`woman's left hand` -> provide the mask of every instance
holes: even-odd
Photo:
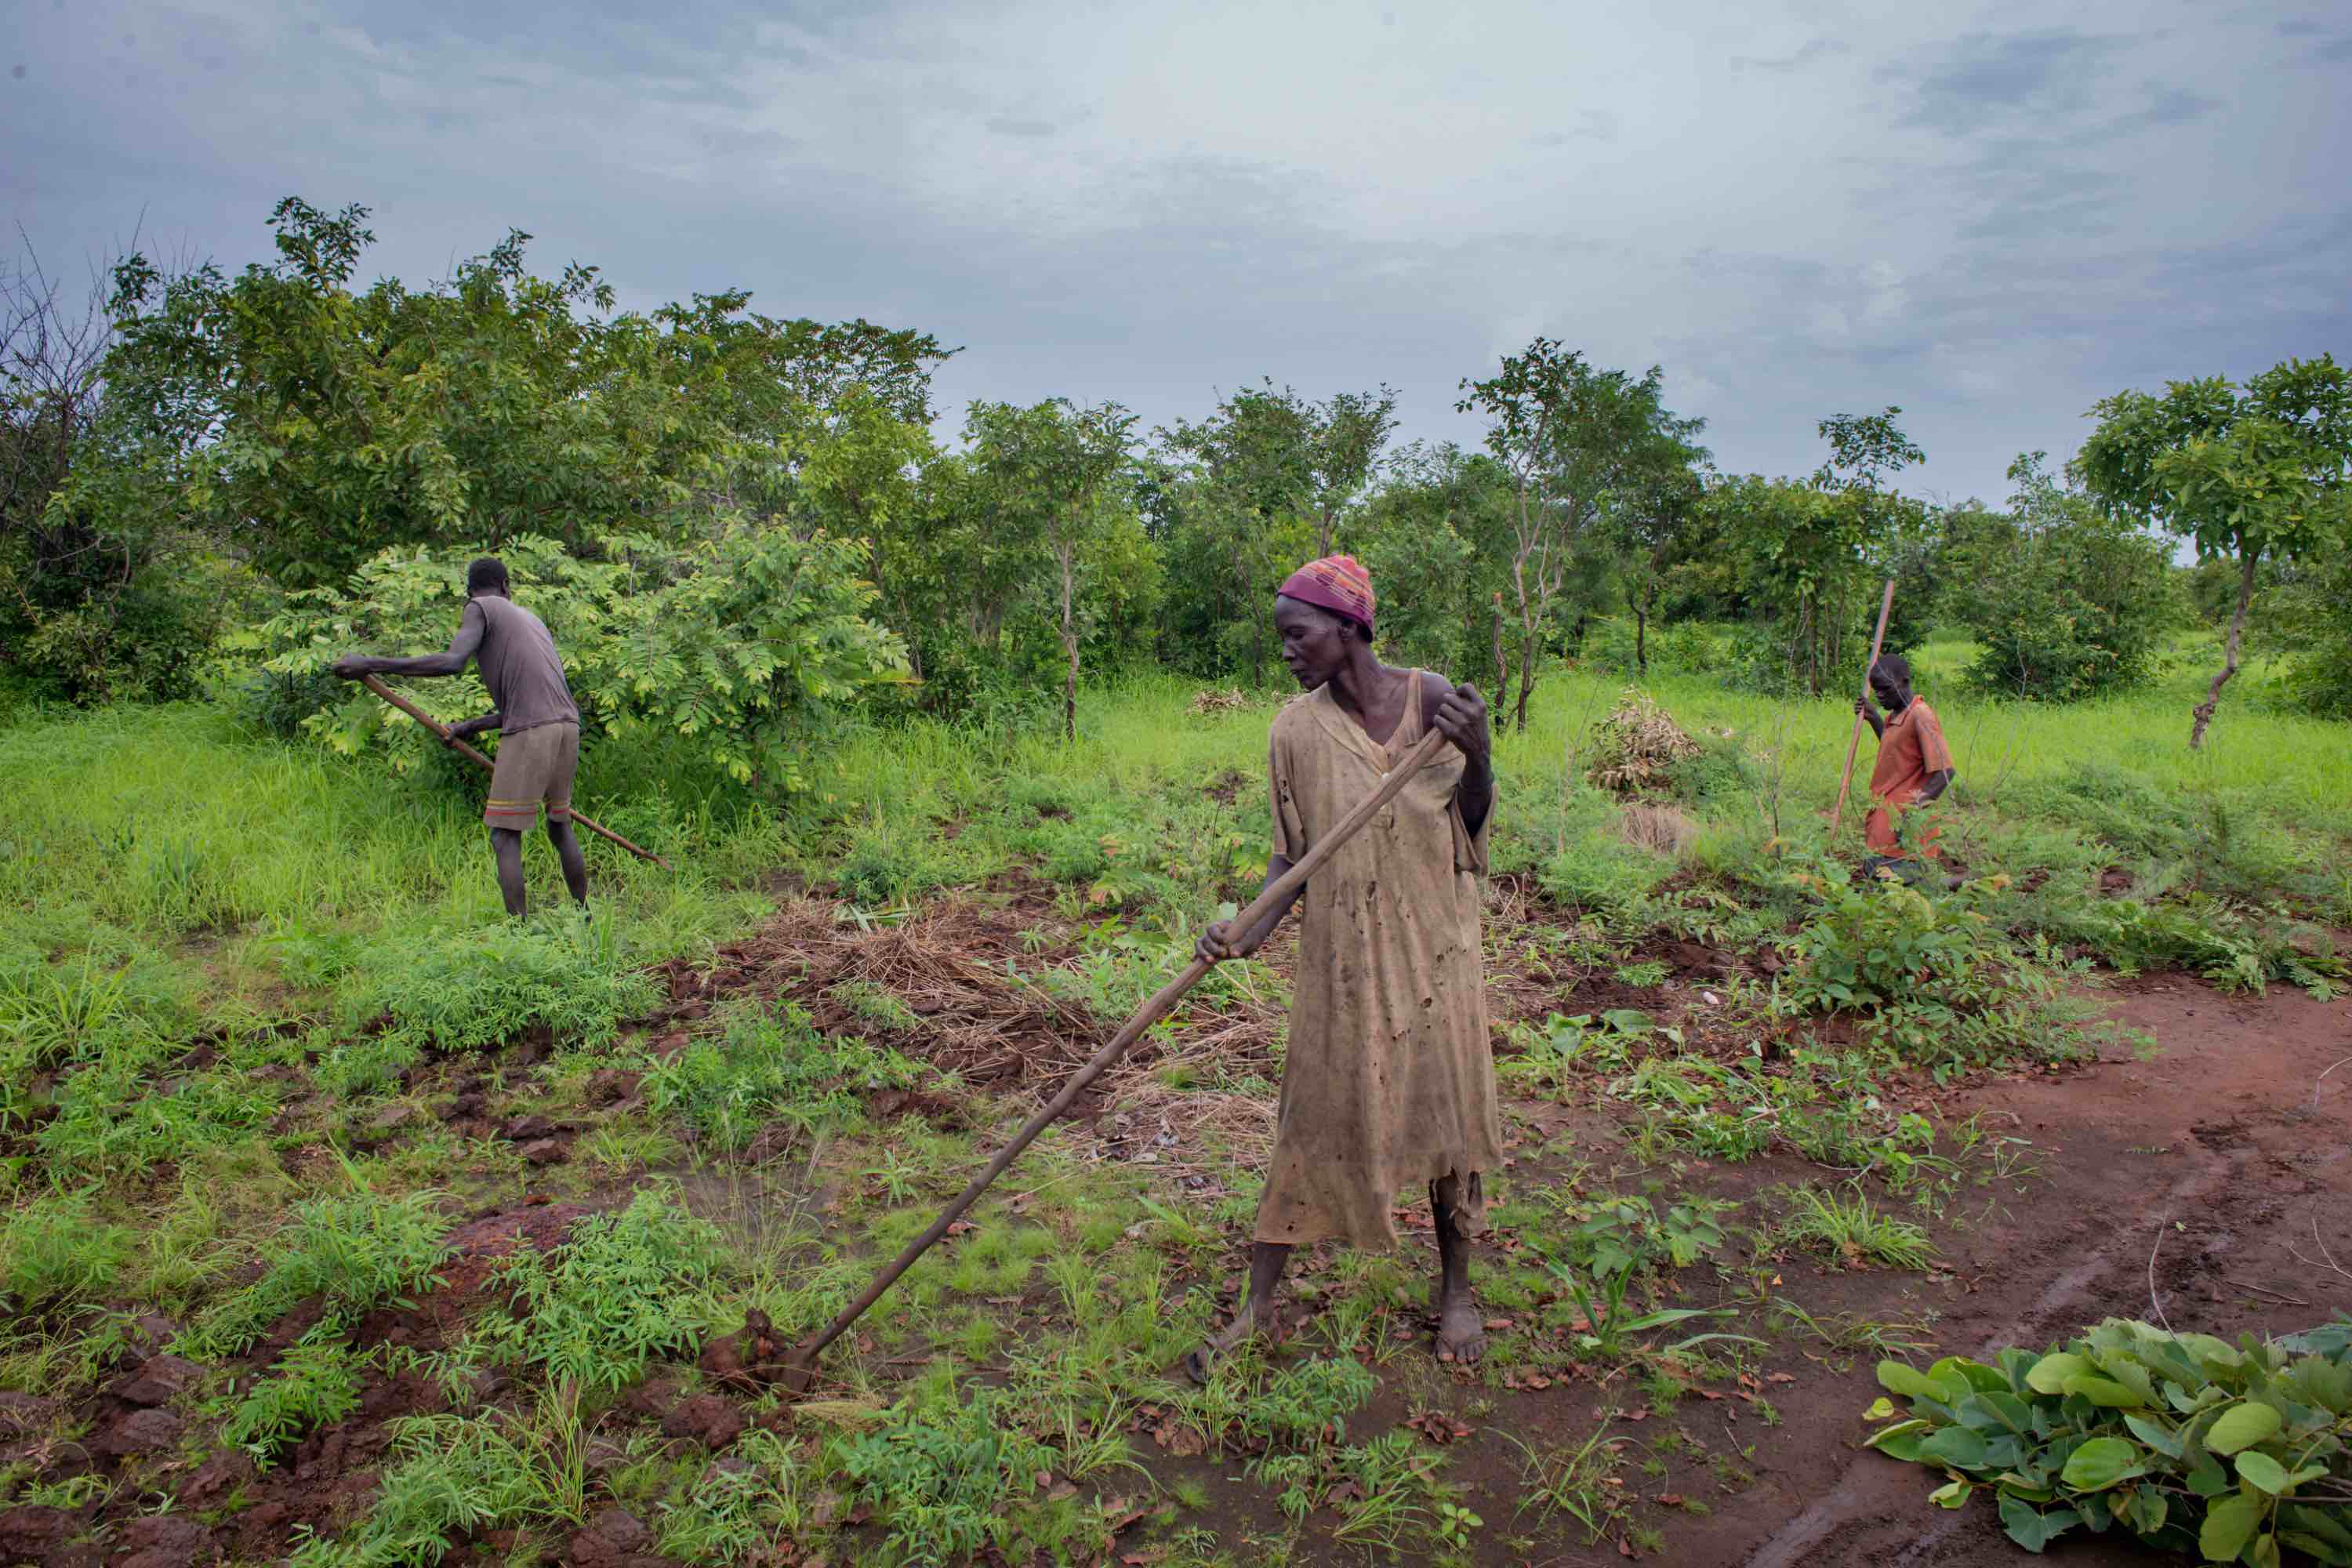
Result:
[[[1465,683],[1454,688],[1439,706],[1432,721],[1433,726],[1465,754],[1475,768],[1486,766],[1490,752],[1488,705],[1474,686]]]

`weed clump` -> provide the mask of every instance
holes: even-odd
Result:
[[[589,923],[566,911],[524,926],[508,922],[462,935],[428,940],[378,967],[361,1010],[390,1016],[395,1030],[447,1052],[491,1047],[539,1025],[560,1040],[596,1048],[611,1043],[623,1019],[646,1011],[656,1000],[650,982],[629,967],[608,923]]]
[[[877,1429],[840,1441],[836,1450],[843,1474],[859,1497],[881,1513],[890,1533],[894,1562],[939,1563],[961,1558],[991,1545],[1004,1549],[1013,1544],[1014,1530],[1008,1505],[1034,1489],[1034,1477],[1051,1469],[1057,1455],[1024,1431],[1011,1398],[984,1389],[967,1402],[921,1405],[903,1402]]]
[[[649,1104],[658,1114],[677,1116],[725,1153],[739,1152],[772,1121],[784,1120],[804,1128],[854,1115],[865,1090],[911,1086],[919,1069],[898,1053],[853,1037],[830,1039],[817,1031],[805,1009],[789,1002],[774,1010],[737,1014],[720,1038],[698,1037],[667,1059],[652,1062],[643,1082]]]
[[[9,1214],[0,1231],[0,1300],[13,1314],[26,1314],[58,1305],[80,1305],[97,1301],[110,1293],[132,1254],[135,1237],[125,1226],[98,1222],[85,1194],[46,1196]]]
[[[477,1330],[477,1342],[505,1359],[542,1369],[554,1385],[619,1390],[636,1383],[656,1356],[690,1354],[704,1330],[703,1291],[716,1272],[720,1240],[716,1227],[679,1208],[666,1194],[643,1190],[622,1213],[583,1218],[568,1239],[544,1256],[527,1248],[516,1253],[497,1276],[515,1295],[510,1308],[487,1315]]]
[[[320,1331],[350,1328],[367,1311],[424,1289],[450,1251],[441,1239],[446,1228],[436,1208],[439,1194],[425,1191],[393,1198],[364,1191],[348,1196],[320,1198],[299,1205],[293,1222],[271,1242],[277,1258],[261,1278],[215,1308],[194,1330],[189,1354],[203,1360],[239,1352],[260,1340],[282,1315],[315,1297],[325,1300]]]
[[[340,1419],[360,1406],[360,1384],[347,1347],[337,1339],[308,1338],[289,1348],[275,1367],[275,1375],[257,1382],[234,1411],[222,1435],[251,1456],[259,1468],[268,1469],[285,1449],[310,1429]]]

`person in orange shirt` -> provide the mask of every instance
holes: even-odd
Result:
[[[1868,787],[1876,804],[1865,818],[1864,837],[1874,854],[1864,866],[1865,874],[1874,875],[1883,868],[1911,881],[1924,870],[1914,858],[1935,859],[1934,828],[1920,836],[1916,849],[1906,845],[1900,821],[1906,808],[1938,799],[1957,774],[1938,719],[1928,704],[1911,691],[1908,662],[1896,654],[1882,655],[1870,670],[1869,685],[1888,711],[1883,717],[1868,699],[1857,700],[1857,711],[1877,734],[1881,747]]]

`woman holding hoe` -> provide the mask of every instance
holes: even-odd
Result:
[[[1274,1326],[1273,1298],[1293,1247],[1336,1237],[1355,1247],[1393,1247],[1392,1203],[1426,1183],[1440,1251],[1435,1357],[1445,1363],[1475,1363],[1484,1351],[1483,1321],[1468,1279],[1468,1237],[1485,1230],[1483,1178],[1502,1158],[1481,960],[1480,895],[1494,792],[1486,706],[1476,691],[1425,671],[1388,668],[1372,656],[1374,595],[1369,576],[1350,556],[1312,562],[1281,585],[1275,616],[1286,663],[1305,691],[1275,719],[1270,742],[1273,839],[1266,882],[1279,878],[1433,728],[1452,743],[1293,898],[1303,906],[1276,1142],[1257,1215],[1248,1295],[1231,1325],[1190,1354],[1188,1370],[1203,1378],[1216,1357]],[[1284,908],[1245,931],[1219,921],[1200,937],[1198,955],[1213,963],[1254,954],[1288,910]]]

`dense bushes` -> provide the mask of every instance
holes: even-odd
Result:
[[[2019,487],[2007,515],[1978,510],[1958,511],[1949,518],[1941,569],[1943,604],[1953,619],[1971,632],[1980,649],[1967,675],[1971,685],[1989,694],[2063,700],[2129,685],[2144,677],[2164,635],[2180,617],[2184,607],[2162,542],[2144,531],[2103,513],[2084,497],[2058,487],[2036,453],[2021,457],[2008,472]]]

